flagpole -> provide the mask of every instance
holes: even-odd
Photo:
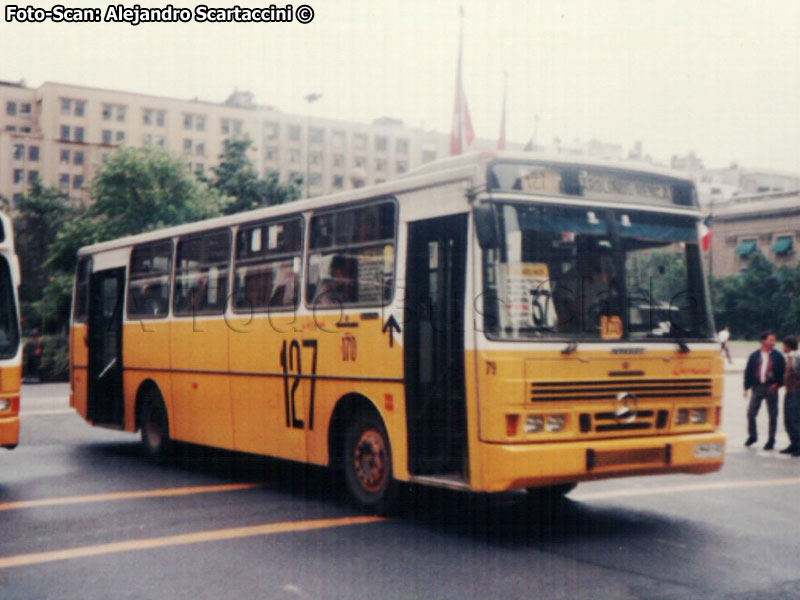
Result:
[[[498,150],[505,150],[506,142],[506,114],[507,92],[508,71],[504,69],[504,79],[503,98],[500,133],[498,141]]]

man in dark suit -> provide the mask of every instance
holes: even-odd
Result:
[[[750,355],[744,372],[744,389],[746,398],[748,391],[752,390],[747,413],[748,423],[748,438],[744,445],[749,447],[757,441],[756,417],[760,409],[762,400],[766,400],[769,418],[769,437],[764,449],[769,450],[774,449],[778,410],[778,389],[783,385],[785,369],[785,360],[782,354],[774,349],[776,341],[776,335],[772,332],[764,332],[761,336],[761,348]]]

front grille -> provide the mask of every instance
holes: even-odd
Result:
[[[621,391],[631,393],[640,399],[701,398],[709,398],[712,394],[712,382],[710,378],[698,379],[645,379],[602,381],[538,381],[530,383],[530,402],[614,400]]]

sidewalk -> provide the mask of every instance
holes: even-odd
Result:
[[[747,358],[732,358],[733,363],[729,363],[723,356],[724,362],[724,368],[726,373],[743,372],[746,366]]]

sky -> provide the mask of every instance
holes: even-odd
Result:
[[[120,23],[9,23],[0,15],[0,80],[24,80],[31,86],[53,81],[183,98],[223,101],[234,89],[253,91],[259,103],[305,115],[304,96],[312,91],[324,94],[311,108],[315,115],[366,122],[383,115],[400,118],[408,125],[449,132],[451,125],[459,33],[459,5],[463,6],[463,81],[477,137],[498,137],[505,71],[507,75],[507,139],[524,143],[534,136],[543,144],[557,136],[567,143],[597,139],[629,148],[640,139],[646,153],[663,162],[692,150],[711,168],[736,162],[745,166],[800,172],[800,4],[795,0],[495,0],[289,0],[296,6],[305,1],[316,13],[311,24],[176,23],[131,25]],[[108,5],[70,0],[24,0],[44,9],[58,3],[71,7]],[[239,5],[265,7],[272,1],[245,1]],[[141,6],[164,7],[170,2],[141,2]],[[235,3],[207,0],[209,6],[224,7]],[[175,0],[175,7],[196,6]]]

